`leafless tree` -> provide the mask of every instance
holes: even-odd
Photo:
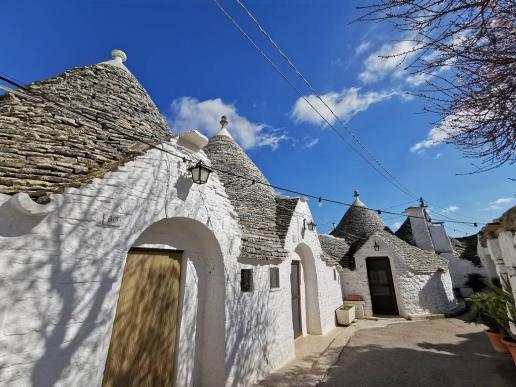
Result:
[[[466,157],[481,158],[481,167],[471,173],[487,171],[505,164],[512,165],[516,160],[516,0],[376,0],[372,5],[359,7],[363,13],[359,21],[390,21],[411,44],[410,49],[400,54],[392,54],[403,59],[403,64],[413,77],[419,77],[422,84],[416,94],[429,100],[425,110],[436,113],[440,117],[438,125],[446,134],[445,142],[459,146]]]

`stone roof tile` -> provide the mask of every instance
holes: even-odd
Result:
[[[277,228],[276,214],[277,210],[276,197],[274,190],[270,187],[261,183],[268,183],[265,177],[231,136],[225,133],[221,133],[212,137],[204,150],[215,167],[240,176],[245,176],[250,179],[254,179],[255,183],[227,173],[219,173],[220,178],[233,205],[239,217],[239,222],[242,228],[242,241],[241,258],[255,260],[282,260],[286,258],[287,254],[282,245]]]
[[[0,193],[11,194],[26,192],[39,203],[46,203],[49,193],[62,191],[64,187],[77,186],[116,168],[150,147],[132,137],[144,137],[148,143],[156,144],[167,141],[171,136],[170,128],[144,89],[128,70],[108,64],[98,64],[73,69],[55,77],[25,86],[28,91],[8,92],[0,97]],[[23,98],[22,94],[30,94],[30,98]],[[75,113],[67,109],[80,112]]]

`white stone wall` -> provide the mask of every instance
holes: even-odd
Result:
[[[440,256],[448,261],[449,270],[454,288],[461,288],[466,286],[465,282],[468,280],[468,274],[474,273],[482,275],[486,280],[489,279],[489,275],[487,271],[484,266],[480,267],[473,265],[470,261],[456,257],[456,256],[450,253],[441,253]]]
[[[379,239],[375,241],[380,245],[379,251],[374,251],[374,237],[372,237],[355,253],[356,269],[352,271],[346,269],[342,274],[344,295],[355,294],[361,295],[365,302],[364,310],[366,315],[372,315],[372,306],[367,274],[366,257],[389,257],[399,314],[404,317],[446,312],[456,306],[453,294],[451,279],[448,271],[440,273],[426,274],[414,273],[394,252],[389,246]]]
[[[302,289],[305,293],[302,302],[303,334],[325,334],[335,327],[335,310],[343,304],[339,273],[320,259],[322,250],[316,231],[304,230],[303,225],[303,218],[307,223],[313,218],[306,199],[301,199],[296,208],[285,241],[285,247],[287,251],[296,253],[292,259],[300,259],[302,266]]]
[[[241,235],[236,216],[219,180],[214,173],[206,185],[193,185],[184,165],[180,160],[156,150],[151,150],[116,170],[80,188],[66,189],[56,210],[46,215],[29,216],[12,207],[12,197],[3,195],[0,200],[0,341],[2,346],[0,377],[1,385],[66,386],[93,386],[101,384],[126,256],[129,249],[137,245],[184,250],[182,271],[176,370],[176,386],[209,385],[249,385],[292,357],[294,341],[278,341],[292,331],[291,322],[284,322],[290,310],[289,271],[281,270],[282,291],[270,292],[268,265],[253,266],[238,262]],[[249,267],[255,271],[255,292],[242,294],[240,290],[240,268]],[[185,156],[189,151],[176,146],[174,139],[166,148]],[[207,161],[202,152],[197,155]]]
[[[497,278],[498,278],[498,275],[496,271],[496,267],[495,264],[492,259],[488,249],[487,246],[484,248],[479,241],[477,245],[477,251],[482,263],[483,267],[485,267],[487,273],[490,280]]]

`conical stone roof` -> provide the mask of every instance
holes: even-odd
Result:
[[[352,206],[348,209],[335,229],[329,233],[330,235],[344,239],[351,245],[353,245],[368,238],[377,231],[386,229],[386,227],[378,215],[373,211],[366,209],[365,204],[361,202],[357,191],[355,191],[355,200]]]
[[[122,63],[126,55],[115,49],[114,60],[90,66],[75,68],[55,77],[26,86],[28,91],[9,92],[0,96],[0,193],[9,194],[25,192],[41,204],[48,200],[48,193],[61,191],[66,186],[76,186],[102,175],[150,147],[132,137],[142,137],[147,142],[155,144],[167,141],[172,136],[169,127],[144,89]],[[31,95],[26,99],[25,94]]]
[[[274,190],[270,187],[259,183],[268,183],[266,178],[227,131],[224,126],[219,133],[212,137],[208,144],[204,149],[214,167],[241,176],[245,176],[250,179],[254,179],[256,183],[225,173],[218,173],[228,195],[239,217],[239,222],[242,228],[242,241],[241,258],[255,260],[281,260],[286,258],[286,253],[282,247],[277,228],[276,219],[276,203]]]

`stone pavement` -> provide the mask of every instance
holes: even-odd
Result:
[[[397,386],[421,387],[426,386],[502,387],[516,386],[516,368],[509,354],[501,354],[494,351],[490,346],[482,327],[469,324],[457,319],[439,319],[435,320],[414,322],[409,324],[394,324],[383,328],[360,331],[351,339],[340,355],[336,363],[331,367],[323,382],[318,386],[352,386],[357,387],[380,386],[384,387]]]
[[[395,323],[407,322],[405,319],[390,318],[388,319],[366,320],[360,320],[349,327],[337,327],[325,336],[315,335],[310,335],[298,338],[295,343],[296,349],[296,359],[279,369],[257,384],[257,386],[279,387],[288,386],[315,386],[323,380],[328,370],[337,360],[344,347],[355,333],[359,330],[383,327]]]

